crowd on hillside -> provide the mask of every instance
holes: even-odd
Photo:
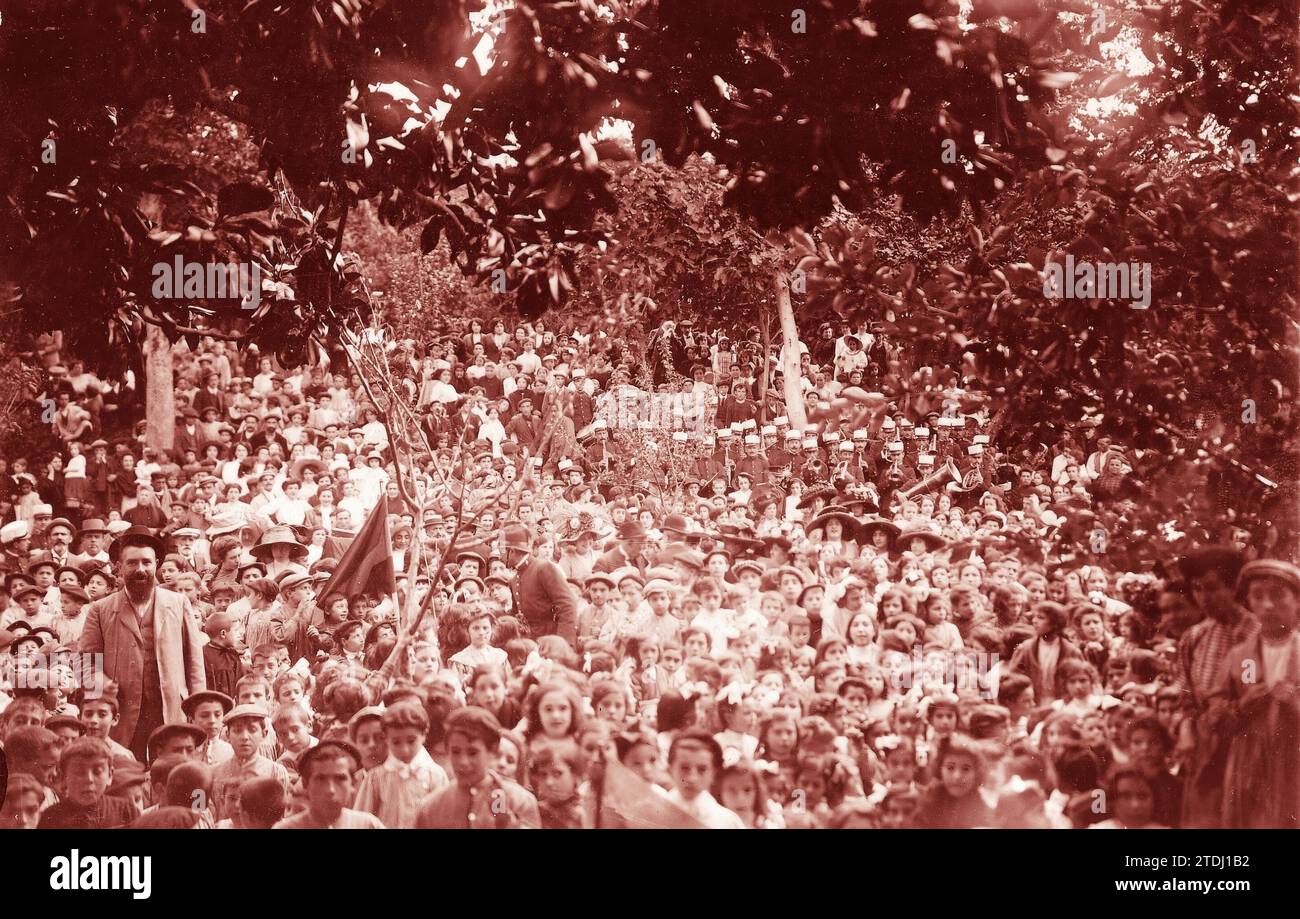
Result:
[[[642,348],[612,331],[468,320],[424,343],[391,339],[381,328],[331,366],[286,367],[254,345],[216,335],[173,347],[176,417],[171,449],[154,448],[143,430],[143,381],[98,378],[52,334],[30,342],[61,449],[54,455],[0,457],[0,736],[10,775],[0,827],[350,828],[451,827],[968,828],[1300,827],[1300,568],[1242,529],[1141,572],[1114,569],[1097,512],[1103,502],[1142,500],[1124,445],[1071,434],[1034,456],[1002,452],[975,383],[949,368],[911,368],[903,345],[873,326],[819,329],[798,352],[800,406],[784,403],[783,355],[688,324],[664,323]]]

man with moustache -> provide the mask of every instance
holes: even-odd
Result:
[[[185,723],[182,699],[207,688],[200,633],[187,596],[157,585],[156,567],[163,554],[163,543],[145,527],[133,526],[114,542],[108,551],[124,588],[88,606],[79,648],[82,653],[103,654],[104,676],[119,685],[119,721],[110,734],[114,740],[130,748],[141,762],[146,761],[146,743],[153,730],[165,723]]]

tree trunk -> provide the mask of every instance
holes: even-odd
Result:
[[[760,305],[760,328],[762,340],[762,352],[759,393],[758,397],[760,408],[759,424],[764,426],[767,422],[767,397],[772,370],[769,359],[771,348],[771,312],[766,308]]]
[[[799,337],[791,302],[788,278],[783,274],[778,272],[775,277],[778,313],[781,322],[783,342],[781,355],[786,412],[791,427],[800,431],[808,427],[800,385],[801,377],[798,345]]]
[[[174,384],[171,344],[158,326],[148,324],[144,348],[146,427],[146,445],[163,452],[170,452],[174,444],[175,411]]]

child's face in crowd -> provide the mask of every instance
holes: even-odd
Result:
[[[36,829],[39,822],[41,812],[42,796],[34,792],[26,792],[21,794],[9,796],[0,812],[0,829]]]
[[[354,653],[361,651],[364,646],[365,634],[365,629],[356,628],[346,635],[341,644],[341,646],[345,652]]]
[[[480,618],[471,623],[468,630],[471,644],[473,647],[480,648],[486,647],[490,642],[492,634],[492,624],[490,619],[486,618]]]
[[[655,666],[659,662],[660,651],[657,645],[647,644],[640,648],[638,656],[638,663],[643,668],[647,668]]]
[[[639,744],[628,751],[623,760],[623,765],[647,782],[654,782],[655,765],[658,757],[658,751],[653,747],[647,744]]]
[[[868,687],[869,693],[873,698],[881,698],[885,695],[886,685],[886,681],[884,675],[878,672],[870,672],[864,678],[864,682],[866,682]]]
[[[1079,700],[1086,699],[1090,694],[1093,688],[1092,679],[1086,674],[1077,674],[1070,677],[1066,684],[1067,694],[1073,699]]]
[[[945,707],[932,711],[930,717],[930,722],[936,734],[943,735],[950,734],[957,729],[958,716],[957,712],[949,708]]]
[[[1051,755],[1055,755],[1062,750],[1069,738],[1068,732],[1061,723],[1056,722],[1046,726],[1044,733],[1044,741]]]
[[[1285,638],[1295,630],[1300,614],[1300,598],[1289,584],[1276,577],[1257,577],[1248,581],[1246,589],[1246,602],[1249,609],[1259,618],[1263,635],[1274,640]]]
[[[1108,663],[1107,670],[1107,689],[1114,690],[1123,685],[1126,680],[1127,674],[1127,664],[1122,660],[1114,660]]]
[[[569,800],[577,791],[577,779],[569,764],[558,758],[554,759],[535,770],[533,778],[537,789],[539,801],[556,804]]]
[[[241,718],[227,726],[227,738],[234,750],[236,757],[242,761],[250,759],[257,754],[259,746],[265,738],[265,727],[262,721],[256,718]]]
[[[100,701],[86,700],[82,706],[81,715],[81,721],[85,728],[86,736],[105,739],[114,725],[117,721],[117,715],[110,704]]]
[[[384,732],[390,754],[402,763],[411,763],[422,748],[425,735],[414,727],[389,727]]]
[[[1145,770],[1157,771],[1164,768],[1165,751],[1158,738],[1149,730],[1140,729],[1130,732],[1128,747],[1128,753],[1136,765]]]
[[[741,773],[731,773],[723,777],[719,786],[719,802],[728,809],[738,813],[756,810],[758,805],[757,797],[758,791],[757,784],[753,776]]]
[[[890,784],[909,785],[913,782],[915,775],[915,760],[912,751],[900,748],[896,748],[887,752],[885,756],[885,762]]]
[[[1139,689],[1133,689],[1126,692],[1122,695],[1121,700],[1127,704],[1135,708],[1143,708],[1146,704],[1146,696],[1145,692]]]
[[[572,724],[573,713],[569,699],[562,694],[555,692],[549,692],[539,702],[538,709],[540,722],[544,732],[551,737],[556,738],[565,736],[569,731]]]
[[[437,672],[438,668],[437,650],[427,646],[417,649],[413,654],[411,665],[411,674],[414,682],[421,684],[425,677]]]
[[[56,739],[52,747],[56,757],[74,740],[82,734],[74,726],[61,726],[53,730]]]
[[[193,720],[195,724],[204,730],[209,738],[216,738],[219,734],[222,726],[223,716],[222,705],[218,702],[201,702],[194,710]]]
[[[783,758],[789,756],[793,751],[797,742],[797,729],[794,723],[788,719],[780,719],[770,723],[766,737],[766,744],[768,753],[775,758]]]
[[[868,616],[864,615],[854,616],[849,628],[849,638],[856,645],[867,645],[874,636],[874,628]]]
[[[691,800],[708,791],[712,785],[715,772],[712,754],[707,750],[684,745],[679,747],[669,767],[675,787],[685,799]]]
[[[305,696],[303,687],[298,682],[287,682],[281,687],[278,698],[279,705],[289,705],[298,704],[303,701]]]
[[[905,645],[912,646],[916,644],[918,639],[915,627],[911,622],[903,621],[895,624],[894,629]]]
[[[808,768],[798,772],[796,784],[797,790],[803,791],[803,802],[805,807],[812,808],[817,806],[824,800],[826,791],[826,783],[823,775],[818,769]]]
[[[974,595],[959,595],[953,599],[953,609],[955,618],[962,620],[972,619],[976,613],[976,601]]]
[[[627,713],[627,703],[621,693],[617,693],[605,696],[596,707],[596,713],[598,717],[613,724],[621,725],[626,721]]]
[[[1084,718],[1080,726],[1084,742],[1088,747],[1097,747],[1104,746],[1107,742],[1106,726],[1104,717],[1098,716]]]
[[[859,718],[864,717],[867,707],[868,701],[868,692],[864,687],[853,685],[844,689],[842,698],[849,712]]]
[[[239,691],[239,695],[237,701],[239,705],[248,704],[259,705],[265,707],[268,699],[268,693],[265,685],[260,683],[256,683],[245,686]]]
[[[274,679],[277,663],[274,655],[259,655],[254,657],[252,668],[252,672],[257,675],[261,675],[269,681]]]
[[[520,752],[517,746],[507,739],[503,739],[500,744],[496,767],[497,772],[503,776],[512,780],[517,780]]]
[[[496,762],[499,750],[490,750],[481,739],[458,731],[452,733],[448,739],[448,758],[457,782],[467,786],[480,784],[487,775],[489,770]]]
[[[706,637],[700,634],[696,633],[687,638],[684,643],[684,649],[687,657],[709,657],[708,652],[709,646]]]
[[[790,639],[793,648],[797,649],[808,645],[811,637],[811,626],[808,624],[798,623],[790,626]]]
[[[1082,637],[1087,641],[1101,641],[1104,636],[1104,632],[1103,623],[1101,617],[1095,614],[1082,616],[1079,622],[1079,627]]]
[[[365,721],[357,727],[354,742],[362,756],[364,768],[373,768],[381,764],[387,759],[388,751],[386,738],[380,720],[372,718]]]
[[[826,649],[823,659],[823,663],[838,664],[843,664],[847,658],[847,649],[844,645],[837,642],[836,644]]]
[[[962,754],[955,754],[945,757],[940,766],[940,780],[949,795],[956,798],[962,798],[973,793],[978,785],[978,774],[976,764],[972,757]]]
[[[727,718],[726,727],[730,730],[745,733],[751,732],[755,728],[757,721],[757,712],[751,702],[747,701],[733,708]]]
[[[304,750],[309,746],[311,738],[310,731],[310,726],[305,718],[297,713],[282,718],[275,725],[276,737],[286,749],[292,752]]]
[[[142,814],[149,803],[145,784],[137,784],[126,789],[124,796],[132,806],[136,814]]]
[[[842,668],[836,668],[827,673],[823,678],[821,691],[832,695],[837,694],[840,686],[847,677],[846,671]]]
[[[1154,798],[1150,786],[1144,781],[1135,777],[1127,777],[1120,780],[1115,790],[1115,800],[1112,804],[1116,818],[1127,827],[1142,826],[1150,822],[1154,808]]]
[[[906,799],[891,799],[887,798],[883,804],[880,822],[882,828],[899,829],[911,828],[917,805],[914,800]]]
[[[112,768],[110,762],[104,759],[88,756],[76,756],[66,763],[62,774],[67,800],[81,807],[92,806],[104,795],[112,780]]]
[[[475,682],[473,692],[473,704],[495,711],[504,702],[505,692],[505,687],[500,676],[494,673],[490,673],[480,676]]]

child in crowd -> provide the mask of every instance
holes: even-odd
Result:
[[[108,829],[124,827],[136,817],[135,809],[123,798],[109,796],[107,792],[113,780],[113,755],[108,745],[100,738],[88,736],[72,742],[60,756],[58,773],[63,795],[60,801],[44,810],[39,821],[39,829]]]
[[[450,657],[450,661],[464,680],[468,681],[478,667],[494,667],[501,670],[503,677],[508,676],[509,670],[508,657],[504,650],[491,645],[494,626],[494,615],[489,609],[483,608],[472,612],[466,622],[470,644]]]
[[[545,829],[586,829],[592,825],[583,804],[579,789],[585,773],[586,762],[577,744],[571,740],[553,740],[547,739],[534,744],[529,753],[530,784],[536,789],[541,825]]]
[[[420,806],[427,797],[448,784],[447,774],[430,756],[424,747],[429,725],[428,718],[423,708],[412,702],[402,702],[385,710],[380,720],[389,756],[382,765],[366,772],[358,788],[354,805],[355,809],[372,813],[388,828],[414,828]]]

